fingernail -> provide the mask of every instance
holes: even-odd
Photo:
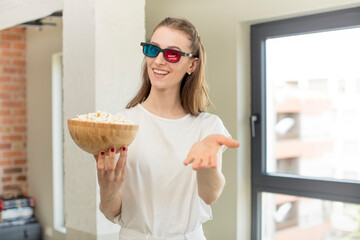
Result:
[[[114,152],[115,150],[115,148],[113,146],[111,149],[111,152]]]
[[[101,151],[101,155],[105,155],[105,152],[103,151]]]
[[[128,149],[124,146],[123,148],[122,146],[122,150],[125,151]]]

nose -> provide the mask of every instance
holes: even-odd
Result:
[[[160,52],[156,58],[155,59],[155,63],[159,64],[160,65],[164,65],[166,62],[165,58],[164,60],[164,56],[163,52]]]

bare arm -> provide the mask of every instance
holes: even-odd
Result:
[[[205,203],[209,205],[215,202],[218,198],[222,192],[225,185],[225,178],[221,171],[222,153],[223,152],[219,151],[218,156],[218,163],[216,168],[202,168],[200,167],[197,171],[198,195],[203,199]]]
[[[101,211],[107,219],[111,221],[112,222],[114,222],[114,218],[120,214],[121,212],[121,198],[120,194],[118,194],[115,196],[110,196],[112,197],[105,196],[100,193],[100,197],[101,201],[99,207]]]
[[[223,135],[210,135],[203,140],[194,144],[189,153],[186,160],[184,162],[185,165],[192,163],[193,164],[192,168],[197,171],[198,195],[203,199],[205,203],[210,204],[214,203],[220,195],[224,187],[225,183],[225,179],[221,171],[222,163],[222,157],[221,146],[224,145],[231,148],[236,148],[240,145],[237,141],[229,138],[227,138]]]
[[[94,156],[97,161],[97,170],[98,180],[100,188],[100,203],[99,207],[102,212],[106,218],[113,222],[115,217],[121,213],[122,197],[121,199],[120,189],[125,179],[126,171],[126,165],[127,149],[123,147],[120,151],[120,156],[115,166],[115,151],[111,151],[112,149],[109,150],[109,154],[110,155],[106,156],[104,151],[101,151],[99,155]]]

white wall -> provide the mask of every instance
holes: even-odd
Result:
[[[97,11],[95,12],[97,21],[95,29],[96,41],[100,43],[96,45],[96,60],[97,69],[95,73],[97,79],[101,79],[96,82],[96,109],[113,113],[115,113],[124,108],[128,102],[136,93],[140,85],[141,75],[141,68],[143,56],[140,50],[140,41],[143,41],[145,36],[145,0],[138,0],[134,1],[130,0],[122,1],[97,1],[96,4]],[[133,19],[136,15],[136,21]]]
[[[221,117],[232,136],[240,141],[239,151],[227,150],[224,156],[223,171],[226,178],[226,186],[221,197],[213,206],[214,219],[204,225],[205,234],[209,240],[216,240],[220,239],[229,240],[236,239],[241,240],[250,239],[250,146],[249,118],[251,112],[250,105],[250,24],[259,22],[285,18],[336,9],[359,6],[360,0],[271,0],[267,1],[259,0],[196,0],[170,1],[153,0],[147,1],[146,10],[146,23],[147,37],[149,38],[154,26],[165,17],[170,16],[188,18],[198,29],[207,52],[207,77],[210,87],[210,96],[216,108],[215,113]]]
[[[29,28],[26,30],[27,44],[27,104],[28,132],[27,130],[28,174],[29,194],[35,198],[36,202],[35,215],[42,225],[43,230],[47,229],[48,233],[52,233],[53,221],[53,196],[52,153],[52,103],[51,99],[52,85],[52,55],[62,51],[62,22],[60,18],[55,18],[51,21],[58,25],[55,27],[44,27],[41,31],[36,28]]]
[[[17,1],[11,0],[0,0],[0,29],[4,29],[18,24],[37,19],[47,16],[54,12],[58,11],[62,9],[63,1],[61,0],[15,0]]]

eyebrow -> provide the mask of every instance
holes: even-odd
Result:
[[[182,51],[180,47],[174,46],[169,46],[165,48],[177,49],[181,51]],[[150,43],[160,47],[159,44],[155,43],[157,42],[152,42],[152,40]]]

